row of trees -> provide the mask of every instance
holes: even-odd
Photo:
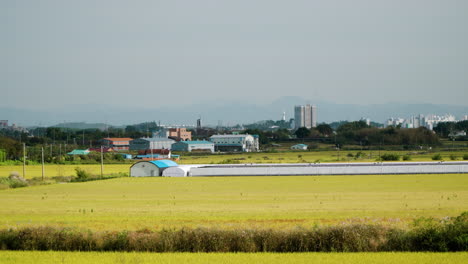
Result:
[[[468,132],[468,120],[463,120],[465,121],[453,122],[444,122],[438,123],[436,127],[434,127],[434,131],[439,135],[442,137],[449,137],[450,135],[461,131]]]
[[[321,124],[317,126],[317,128],[308,129],[303,127],[295,131],[295,135],[299,138],[304,139],[304,138],[329,137],[333,137],[334,142],[339,145],[360,145],[365,146],[374,145],[402,145],[406,146],[429,145],[433,146],[440,144],[439,138],[431,131],[423,127],[414,129],[404,129],[392,127],[383,129],[370,126],[363,121],[357,121],[353,122],[347,122],[340,125],[335,132],[328,124]]]

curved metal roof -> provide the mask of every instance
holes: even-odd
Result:
[[[155,161],[150,161],[148,162],[152,163],[158,167],[161,168],[174,167],[179,165],[175,162],[171,160],[153,160]]]

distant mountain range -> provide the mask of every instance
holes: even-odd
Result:
[[[358,120],[364,117],[376,122],[382,122],[391,117],[401,117],[405,118],[420,114],[434,114],[438,115],[451,114],[459,119],[468,114],[468,106],[454,105],[394,103],[361,105],[349,104],[338,104],[329,102],[308,100],[300,97],[283,97],[269,104],[262,105],[240,102],[219,101],[215,102],[209,102],[191,105],[176,105],[169,107],[156,107],[151,109],[140,107],[133,108],[98,105],[72,105],[64,109],[32,110],[9,108],[0,108],[0,119],[9,120],[10,124],[15,123],[22,126],[50,126],[62,123],[99,123],[94,125],[101,129],[106,123],[115,126],[133,124],[150,121],[160,122],[167,125],[194,125],[200,116],[204,125],[215,125],[219,123],[226,125],[245,124],[263,120],[280,120],[286,111],[286,119],[293,118],[294,106],[308,103],[317,105],[318,122],[330,122],[344,120]],[[89,128],[88,124],[84,127]]]

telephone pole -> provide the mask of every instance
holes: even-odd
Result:
[[[101,180],[103,177],[103,147],[101,144]]]
[[[45,172],[44,167],[44,147],[41,147],[42,165],[42,181],[44,181],[44,176]]]
[[[26,169],[25,171],[26,163],[26,147],[24,142],[23,145],[23,178],[27,177],[26,176]]]

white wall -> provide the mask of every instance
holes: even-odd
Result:
[[[236,165],[227,165],[221,166],[209,165],[204,167],[194,168],[190,170],[190,176],[244,176],[267,175],[349,175],[372,174],[414,174],[447,173],[468,173],[468,162],[451,162],[450,164],[446,163],[408,163],[404,164],[398,163],[359,164],[302,164],[290,165],[281,164],[269,165],[252,164]]]
[[[139,162],[135,164],[130,168],[130,176],[133,177],[142,177],[155,176],[159,176],[160,172],[159,168],[155,165],[149,162]]]

